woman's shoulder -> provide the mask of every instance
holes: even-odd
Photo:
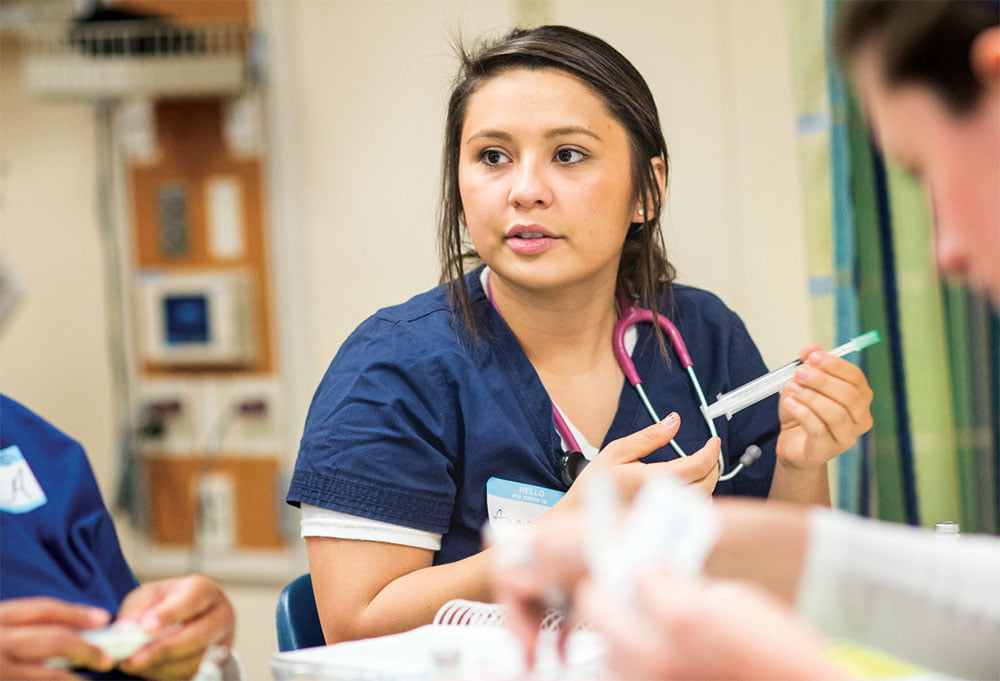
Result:
[[[672,317],[683,319],[692,317],[723,321],[730,323],[737,315],[718,295],[708,290],[685,284],[674,283],[671,288],[671,293],[665,298],[665,302],[661,306],[661,311]]]
[[[440,285],[431,289],[415,295],[403,302],[380,308],[370,316],[368,321],[374,321],[391,324],[431,324],[442,321],[446,318],[451,316],[451,310],[448,298],[446,287]]]
[[[661,310],[664,315],[671,319],[685,337],[694,339],[698,342],[711,340],[712,344],[721,348],[727,347],[734,342],[738,348],[751,341],[744,322],[736,311],[732,309],[716,294],[704,289],[684,284],[674,284],[672,290]]]
[[[376,311],[355,328],[341,347],[338,355],[348,354],[357,359],[361,358],[367,361],[385,361],[404,362],[413,358],[424,360],[443,355],[465,354],[470,344],[468,333],[455,307],[448,285],[438,285],[430,290],[420,293],[401,303],[381,308]]]

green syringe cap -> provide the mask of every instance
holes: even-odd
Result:
[[[871,330],[855,338],[858,349],[863,349],[882,341],[881,336],[877,330]]]

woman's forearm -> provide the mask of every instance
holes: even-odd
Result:
[[[492,589],[488,573],[490,549],[459,561],[443,565],[433,565],[433,550],[373,541],[313,537],[306,539],[317,607],[327,643],[397,633],[430,623],[441,606],[449,600],[457,598],[486,601],[492,600]]]
[[[487,549],[470,557],[451,563],[423,568],[399,577],[386,585],[368,605],[358,620],[365,637],[399,632],[431,623],[440,607],[453,598],[489,602],[494,601],[489,570],[491,549]]]

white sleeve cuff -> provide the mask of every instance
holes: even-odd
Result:
[[[327,537],[382,542],[428,549],[435,551],[440,550],[442,534],[412,528],[313,506],[306,504],[301,504],[301,537]]]

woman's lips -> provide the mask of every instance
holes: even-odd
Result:
[[[548,230],[538,225],[516,225],[508,231],[505,239],[510,248],[517,253],[524,255],[532,255],[540,253],[552,247],[559,239]]]

